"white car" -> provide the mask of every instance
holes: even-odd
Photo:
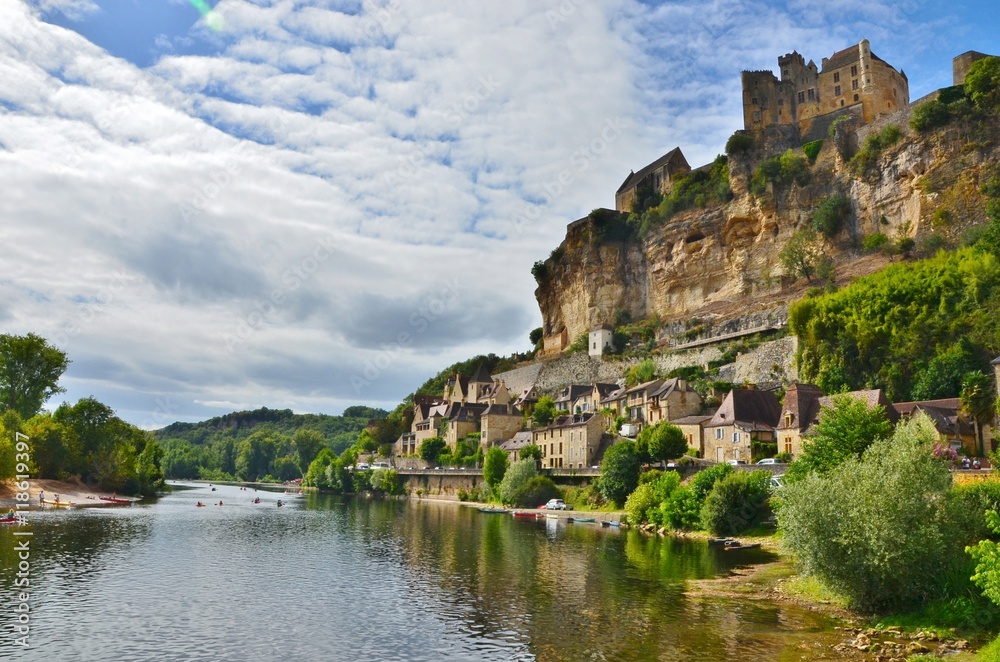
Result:
[[[545,508],[547,510],[566,510],[567,508],[565,502],[561,499],[551,499],[546,503]]]
[[[759,460],[758,460],[756,464],[761,465],[773,465],[778,463],[774,458],[764,458]]]
[[[725,461],[732,466],[735,466],[746,465],[746,462],[743,460],[734,459],[730,459]]]

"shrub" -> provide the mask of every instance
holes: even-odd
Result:
[[[535,460],[530,458],[519,460],[510,466],[496,489],[496,495],[503,504],[517,504],[523,493],[532,479],[538,475]]]
[[[768,502],[771,473],[765,471],[743,472],[736,472],[720,481],[716,484],[705,500],[701,514],[702,524],[705,529],[717,535],[734,535],[742,532],[769,516],[770,512]]]
[[[444,439],[439,436],[434,436],[426,439],[421,442],[419,449],[420,457],[427,462],[432,465],[436,464],[439,460],[447,445]]]
[[[842,228],[843,222],[851,212],[851,202],[843,193],[837,193],[826,198],[818,205],[813,216],[812,224],[814,228],[828,238],[836,236]]]
[[[395,469],[378,469],[373,471],[370,480],[370,485],[373,491],[393,495],[398,495],[403,494],[403,482]]]
[[[589,333],[585,331],[578,335],[567,349],[566,352],[569,354],[588,351],[589,337]]]
[[[674,529],[695,530],[700,526],[703,501],[699,499],[693,488],[683,486],[676,489],[660,507],[660,518],[662,523]]]
[[[976,107],[985,111],[992,111],[1000,107],[1000,57],[986,57],[972,64],[965,80],[965,91],[967,96]]]
[[[680,428],[665,421],[662,421],[654,425],[644,428],[637,439],[640,453],[644,454],[653,460],[664,461],[674,459],[682,456],[688,448],[686,439]]]
[[[865,236],[862,242],[863,249],[868,252],[874,252],[883,250],[889,243],[889,239],[888,236],[881,232],[878,232]]]
[[[727,140],[726,147],[726,153],[730,156],[737,154],[744,153],[750,150],[753,146],[755,141],[752,135],[744,131],[737,131]]]
[[[821,139],[807,143],[802,146],[802,151],[807,157],[810,164],[814,163],[822,147],[824,140]]]
[[[628,496],[625,502],[624,507],[628,514],[628,522],[634,524],[639,524],[648,521],[647,512],[659,507],[661,503],[654,483],[649,482],[639,484],[637,488]]]
[[[866,139],[862,147],[849,163],[853,172],[858,175],[868,175],[872,173],[883,151],[897,142],[903,135],[898,125],[886,125],[879,133],[871,135]]]
[[[786,274],[795,277],[804,276],[810,283],[812,276],[815,272],[820,255],[820,248],[817,241],[818,237],[814,229],[810,226],[806,226],[796,232],[779,252],[779,259]]]
[[[941,126],[948,122],[949,118],[949,114],[947,106],[938,99],[934,99],[921,104],[914,109],[910,122],[910,126],[917,132],[922,133],[934,128]]]
[[[515,503],[523,507],[536,507],[544,504],[549,500],[553,498],[559,498],[561,494],[558,488],[549,476],[536,475],[529,480],[517,494]]]
[[[949,578],[961,575],[968,562],[960,554],[969,534],[955,524],[954,500],[948,498],[950,480],[947,464],[931,455],[930,446],[939,437],[930,419],[922,414],[899,426],[892,438],[876,441],[860,459],[852,458],[826,476],[815,474],[782,488],[779,524],[786,547],[795,554],[803,571],[819,578],[826,585],[846,598],[852,608],[866,612],[916,608],[927,601],[947,595]]]
[[[548,274],[545,262],[540,260],[533,263],[531,270],[532,275],[538,284],[542,284],[546,279]]]
[[[802,455],[789,469],[790,478],[812,472],[825,473],[840,465],[848,458],[855,458],[877,440],[888,437],[892,430],[892,424],[886,416],[883,406],[869,407],[865,400],[847,395],[837,395],[832,397],[833,407],[823,407],[815,432],[804,441]]]

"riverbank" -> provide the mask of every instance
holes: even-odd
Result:
[[[111,495],[111,493],[88,486],[80,480],[75,478],[67,481],[61,481],[46,479],[33,479],[29,480],[30,505],[32,510],[47,507],[39,504],[39,494],[44,493],[47,500],[58,498],[60,502],[70,502],[75,507],[115,507],[117,504],[102,500],[98,497]],[[11,508],[16,508],[16,495],[19,491],[13,481],[5,481],[0,484],[0,509],[5,511]],[[121,495],[115,495],[120,497],[135,500],[140,498]]]

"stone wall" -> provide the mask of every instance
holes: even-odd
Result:
[[[762,385],[776,382],[787,383],[799,379],[795,359],[798,345],[796,336],[789,336],[780,339],[763,343],[752,351],[740,354],[735,361],[732,381],[737,383],[748,382]]]

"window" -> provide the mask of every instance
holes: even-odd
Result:
[[[841,86],[837,85],[835,88],[835,96],[841,96],[842,94],[842,90]]]
[[[845,104],[845,102],[842,98],[840,101],[840,105],[842,108]]]
[[[760,122],[761,120],[761,113],[758,111],[754,111],[752,115],[753,117],[753,121],[756,122]]]
[[[723,438],[723,430],[720,428],[716,428],[715,433],[715,439],[720,440]]]
[[[859,96],[858,94],[854,94],[854,101],[857,102],[859,101]]]
[[[740,440],[740,433],[738,432],[734,432],[733,435],[733,443],[738,443]]]
[[[814,100],[815,98],[815,93],[814,89],[810,88],[808,91],[808,99],[810,100]]]
[[[783,106],[783,100],[784,99],[780,98],[778,100],[778,107]]]
[[[786,437],[784,441],[784,452],[790,454],[791,454],[792,450],[792,444],[791,439],[790,437]]]
[[[757,97],[753,97],[751,101],[752,105],[758,105],[758,99]]]
[[[805,93],[801,91],[798,94],[798,102],[800,103],[804,103],[805,99]]]
[[[894,89],[892,90],[894,99],[897,98],[897,90],[896,88],[892,88]]]
[[[852,90],[858,90],[859,88],[859,81],[855,78],[852,82]]]
[[[852,66],[851,69],[851,75],[853,76],[857,76],[858,74],[858,70],[857,66]]]
[[[834,73],[833,81],[836,83],[839,83],[840,81],[840,74],[841,73],[838,72]]]

